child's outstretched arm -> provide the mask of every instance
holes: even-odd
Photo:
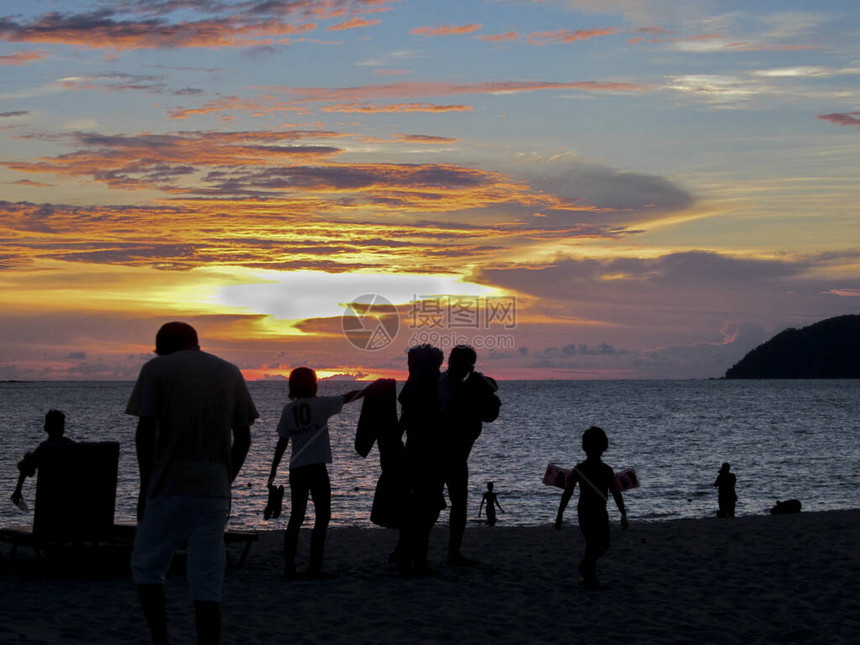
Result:
[[[357,400],[360,398],[364,397],[367,388],[361,388],[363,389],[352,390],[343,395],[343,403],[349,403]]]
[[[480,517],[484,504],[486,500],[486,493],[482,498],[477,516],[478,517]]]
[[[498,501],[498,497],[495,497],[494,502],[495,500],[495,505],[496,505],[500,512],[504,514],[505,512]]]
[[[268,486],[272,486],[277,473],[277,469],[280,463],[289,441],[287,438],[280,437],[276,445],[269,477],[267,483]]]
[[[615,485],[614,480],[610,488],[612,495],[621,514],[621,523],[622,529],[628,529],[628,523],[625,506],[624,504],[622,495]]]

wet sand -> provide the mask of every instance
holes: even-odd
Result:
[[[386,562],[397,533],[379,529],[331,529],[327,543],[326,569],[336,577],[329,581],[286,580],[281,577],[281,531],[262,532],[243,569],[227,571],[223,604],[224,643],[529,643],[558,641],[592,643],[860,643],[860,510],[789,515],[635,523],[625,532],[614,523],[610,553],[600,561],[598,571],[605,588],[594,592],[583,587],[575,571],[583,545],[574,517],[562,529],[470,525],[464,541],[464,553],[481,561],[476,568],[450,568],[445,565],[446,525],[435,527],[431,543],[432,576],[404,579]],[[0,566],[0,643],[148,643],[148,638],[126,566],[127,553],[107,550],[80,555],[60,567],[23,549],[11,560],[4,544]],[[193,611],[182,572],[170,577],[167,589],[171,636],[174,643],[194,643]],[[309,530],[302,530],[299,569],[307,556]]]

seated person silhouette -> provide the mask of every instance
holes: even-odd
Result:
[[[33,452],[28,452],[18,464],[19,476],[16,487],[11,497],[11,501],[25,511],[27,506],[23,503],[23,485],[27,477],[34,476],[40,464],[41,453],[45,446],[60,445],[74,442],[64,435],[65,429],[65,414],[60,411],[51,409],[45,416],[44,429],[48,436]]]

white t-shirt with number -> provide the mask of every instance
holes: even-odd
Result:
[[[332,458],[328,425],[328,419],[342,410],[344,397],[340,395],[295,399],[284,407],[277,429],[278,436],[292,441],[292,458],[290,462],[290,468],[322,463],[332,463]]]

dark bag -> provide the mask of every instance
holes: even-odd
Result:
[[[396,381],[392,379],[378,379],[366,388],[356,432],[355,441],[355,449],[362,457],[366,458],[370,452],[374,443],[392,432],[396,432],[397,422]]]
[[[779,514],[796,513],[801,511],[802,505],[800,501],[796,499],[790,499],[788,500],[780,501],[778,500],[773,508],[771,508],[770,513],[774,515]]]
[[[475,371],[469,379],[476,385],[479,390],[478,400],[480,401],[480,417],[482,422],[493,422],[498,418],[501,406],[501,402],[499,398],[496,394],[498,386],[495,380]]]

